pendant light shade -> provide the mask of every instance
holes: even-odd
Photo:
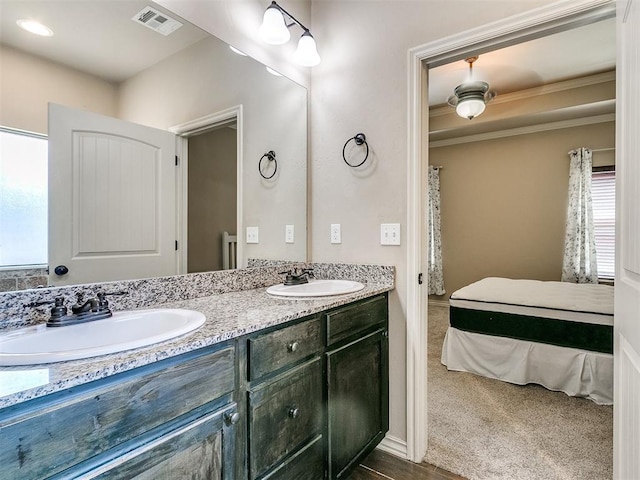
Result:
[[[294,60],[299,64],[303,66],[310,67],[318,65],[320,62],[320,58],[318,53],[315,40],[309,31],[305,31],[299,40],[297,48],[294,54]]]
[[[456,107],[456,113],[461,117],[466,118],[470,120],[484,112],[486,107],[483,99],[469,98],[458,103]]]
[[[447,101],[449,105],[456,108],[456,112],[459,116],[470,120],[478,116],[484,112],[488,102],[495,98],[496,93],[489,90],[489,84],[482,81],[473,81],[473,63],[479,57],[470,57],[465,60],[469,65],[469,80],[457,86],[454,90],[454,94],[449,97]]]
[[[299,41],[295,52],[293,58],[295,62],[303,66],[310,67],[320,64],[320,59],[315,40],[307,28],[299,21],[279,5],[274,0],[266,10],[263,17],[263,22],[259,29],[259,36],[266,42],[273,45],[281,45],[289,41],[290,37],[289,28],[297,25],[304,31]]]
[[[289,41],[290,37],[290,33],[285,22],[283,14],[278,7],[273,5],[273,4],[266,9],[263,17],[263,21],[259,29],[259,36],[266,42],[273,45],[281,45]]]

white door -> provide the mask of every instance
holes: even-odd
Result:
[[[140,278],[176,274],[176,196],[175,137],[172,133],[50,103],[49,108],[49,264],[51,285],[60,285]]]
[[[614,478],[622,480],[640,479],[640,134],[640,0],[619,0],[617,15],[618,43],[617,74],[617,116],[616,175],[617,179],[616,238],[616,251],[617,255],[615,287],[614,402]]]

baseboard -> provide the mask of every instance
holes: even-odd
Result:
[[[428,306],[448,307],[449,307],[449,301],[447,300],[443,300],[429,299],[428,302]]]
[[[396,437],[391,436],[387,434],[385,437],[376,448],[388,453],[406,460],[407,458],[407,448],[406,441],[400,439]]]

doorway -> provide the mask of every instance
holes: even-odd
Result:
[[[172,127],[168,130],[178,134],[177,149],[181,166],[178,183],[179,227],[179,260],[180,273],[190,273],[223,269],[223,233],[237,237],[237,233],[243,231],[243,164],[243,109],[241,104],[221,111]],[[233,245],[237,269],[244,266],[244,252],[241,241]]]
[[[429,156],[425,132],[428,128],[429,120],[423,108],[428,104],[424,97],[427,87],[427,69],[465,58],[475,53],[481,53],[607,18],[615,16],[615,3],[611,1],[600,1],[586,5],[570,6],[556,4],[538,9],[530,14],[476,29],[410,50],[409,81],[409,138],[408,175],[411,180],[408,186],[408,236],[412,239],[408,246],[407,269],[407,280],[409,287],[407,301],[407,458],[417,462],[422,460],[427,449],[427,369],[426,365],[428,320],[426,286],[420,286],[415,280],[420,272],[426,271],[426,232],[423,197],[426,190],[425,179]]]
[[[237,133],[237,126],[235,120],[226,124],[218,125],[207,131],[188,137],[188,172],[187,273],[203,272],[223,269],[223,236],[224,232],[235,236],[237,225]]]

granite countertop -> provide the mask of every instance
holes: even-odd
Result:
[[[128,370],[237,337],[361,299],[392,290],[394,284],[382,283],[369,283],[359,292],[337,296],[300,299],[274,297],[266,293],[266,287],[156,305],[152,308],[182,308],[200,311],[206,316],[206,323],[197,330],[171,340],[141,348],[87,359],[35,365],[10,367],[0,367],[0,409]]]

